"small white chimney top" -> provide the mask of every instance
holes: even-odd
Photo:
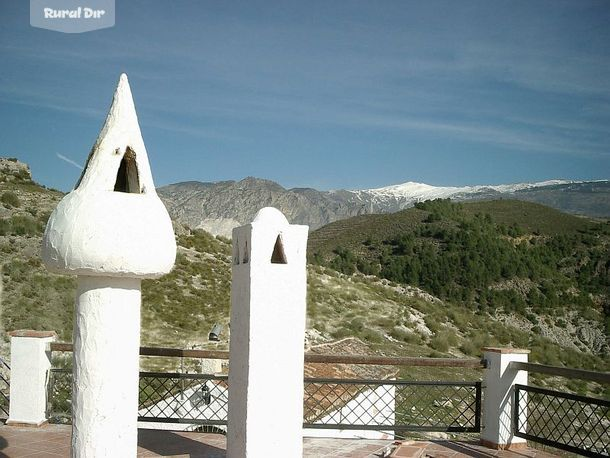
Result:
[[[166,209],[156,193],[146,151],[140,130],[127,76],[122,73],[104,125],[87,161],[85,168],[74,190],[64,197],[50,217],[43,237],[42,258],[48,269],[55,272],[82,275],[145,278],[155,278],[169,272],[175,261],[176,245],[171,221]]]
[[[264,207],[258,211],[252,223],[253,224],[268,225],[280,227],[283,226],[288,226],[289,224],[288,220],[282,212],[276,208],[272,207]]]

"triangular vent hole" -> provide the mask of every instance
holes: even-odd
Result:
[[[141,192],[135,152],[128,146],[127,149],[122,158],[117,174],[114,191],[119,192],[140,194]]]
[[[271,258],[271,263],[278,264],[287,264],[286,256],[285,253],[281,236],[279,234],[276,240]]]

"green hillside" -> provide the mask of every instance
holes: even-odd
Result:
[[[589,229],[595,231],[601,226],[596,222],[588,218],[575,216],[540,204],[516,200],[504,200],[471,202],[463,205],[462,210],[467,214],[473,216],[477,214],[489,214],[497,224],[502,224],[508,226],[517,226],[527,233],[550,236],[562,234],[570,234],[576,231],[585,231]]]
[[[588,350],[603,356],[608,356],[608,331],[610,327],[610,224],[568,215],[537,204],[508,200],[458,204],[445,200],[421,202],[415,208],[389,215],[364,216],[331,224],[311,233],[308,252],[311,262],[332,268],[348,275],[357,273],[376,276],[400,284],[419,287],[443,300],[460,305],[462,309],[484,316],[509,315],[529,321],[532,332],[540,332],[541,327],[550,325],[578,332],[585,323],[593,323],[604,332]],[[573,335],[572,342],[580,340]]]
[[[333,250],[338,246],[353,248],[361,245],[367,240],[381,241],[390,239],[406,232],[413,231],[428,219],[431,211],[426,208],[430,205],[429,201],[408,209],[390,214],[364,215],[332,223],[310,233],[309,252],[326,253]],[[457,204],[465,216],[473,216],[479,213],[491,215],[496,223],[509,226],[517,225],[527,232],[550,236],[599,227],[599,223],[583,217],[573,216],[539,204],[513,200],[497,200],[495,201],[482,201]]]

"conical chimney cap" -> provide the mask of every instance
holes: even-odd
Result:
[[[141,134],[134,103],[127,75],[123,73],[120,77],[107,117],[88,159],[84,170],[76,186],[76,189],[89,188],[93,191],[98,190],[114,190],[117,182],[117,173],[125,154],[128,153],[128,159],[135,161],[138,181],[138,192],[149,193],[156,193],[145,146]]]
[[[112,104],[101,131],[88,159],[82,175],[73,191],[63,198],[49,219],[43,239],[42,255],[44,263],[51,271],[84,275],[96,275],[144,278],[154,278],[169,272],[175,260],[176,245],[171,221],[166,209],[156,193],[146,150],[141,134],[127,76],[122,74],[113,98]]]

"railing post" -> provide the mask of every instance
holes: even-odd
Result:
[[[51,366],[51,353],[49,345],[56,337],[56,332],[50,331],[17,330],[8,333],[11,338],[11,372],[9,417],[6,425],[19,425],[40,426],[47,422],[46,413],[46,403],[47,397],[46,386],[47,374]]]
[[[510,362],[527,362],[530,350],[521,349],[485,347],[483,351],[483,357],[487,363],[487,367],[484,372],[484,386],[485,392],[483,402],[481,444],[487,447],[497,449],[514,449],[525,448],[527,444],[526,440],[514,436],[513,426],[514,410],[519,407],[514,405],[514,384],[527,385],[527,372],[514,369],[510,367]]]
[[[273,455],[292,457],[302,457],[302,436],[304,381],[304,340],[306,312],[306,258],[307,226],[290,225],[282,213],[273,207],[260,210],[252,224],[233,229],[233,262],[231,296],[229,391],[227,458],[259,457]]]

